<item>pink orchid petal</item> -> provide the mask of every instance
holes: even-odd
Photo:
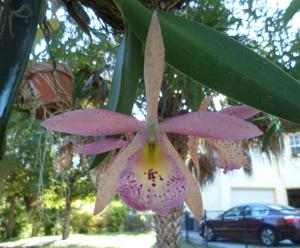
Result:
[[[198,139],[200,139],[196,136],[189,136],[187,145],[188,145],[189,152],[192,160],[193,161],[196,172],[196,176],[198,180],[200,177],[200,168],[199,163],[198,146],[199,144]]]
[[[154,11],[151,21],[146,41],[145,48],[144,74],[145,85],[146,89],[147,111],[147,120],[152,122],[157,120],[158,99],[162,80],[163,76],[164,66],[164,54],[165,54],[163,41],[159,21],[158,16],[156,11]]]
[[[258,136],[263,133],[254,125],[250,123],[234,117],[222,113],[203,111],[198,111],[174,117],[166,120],[160,124],[160,129],[164,132],[177,133],[181,134],[221,139],[238,140],[250,138]]]
[[[241,165],[237,164],[232,164],[224,166],[223,171],[224,174],[226,174],[230,171],[238,169],[242,168],[241,167]]]
[[[226,173],[230,170],[236,169],[240,169],[242,167],[246,169],[250,169],[251,168],[251,164],[250,159],[246,154],[242,145],[242,142],[238,141],[221,140],[211,139],[206,139],[206,140],[209,144],[213,150],[217,152],[218,157],[215,162],[217,166],[224,169],[224,173]]]
[[[95,206],[94,215],[95,215],[103,211],[106,206],[112,201],[117,191],[117,179],[120,173],[128,161],[129,157],[136,153],[136,151],[140,149],[144,141],[142,136],[139,132],[135,137],[133,141],[121,152],[120,151],[113,163],[108,168],[102,176],[98,187]]]
[[[126,141],[122,140],[123,139],[106,138],[106,139],[94,142],[80,147],[75,150],[75,152],[82,153],[80,154],[92,155],[106,152],[118,149],[119,148],[120,148],[126,144]]]
[[[231,106],[224,109],[220,111],[219,112],[236,117],[237,118],[243,119],[245,120],[250,118],[260,113],[261,112],[253,108],[246,105],[241,105],[239,106]]]
[[[180,156],[165,134],[163,134],[162,139],[163,142],[166,148],[174,160],[180,167],[187,181],[187,194],[185,200],[186,203],[198,221],[200,221],[202,217],[203,209],[203,205],[201,193],[200,189],[198,184],[192,175],[188,168],[184,163]]]
[[[55,131],[85,136],[92,136],[109,135],[122,133],[129,132],[135,132],[141,130],[144,124],[133,117],[103,109],[82,109],[80,110],[71,111],[63,114],[52,117],[42,122],[42,126],[50,130]]]
[[[128,206],[138,210],[145,210],[150,209],[163,216],[168,215],[171,209],[182,204],[186,195],[186,180],[181,170],[176,162],[169,153],[160,137],[158,135],[157,143],[152,143],[146,142],[142,148],[132,156],[130,157],[127,165],[120,175],[118,182],[118,187],[119,195]]]

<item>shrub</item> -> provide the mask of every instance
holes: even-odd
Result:
[[[105,224],[103,219],[98,216],[93,216],[90,222],[90,232],[95,233],[99,233],[103,231],[104,229],[105,231]]]
[[[61,220],[63,219],[63,209],[57,209],[53,208],[51,209],[47,208],[45,209],[44,210],[44,216],[43,220],[44,232],[45,235],[57,235],[61,234],[62,226]]]
[[[149,231],[151,230],[153,221],[152,214],[133,211],[129,211],[125,219],[125,225],[124,229],[127,231]]]
[[[100,216],[100,218],[99,223],[103,223],[104,228],[103,229],[108,231],[111,232],[116,232],[124,230],[124,227],[125,219],[127,211],[127,207],[124,203],[119,200],[114,200]]]
[[[73,211],[71,222],[72,231],[75,233],[80,233],[85,234],[91,232],[92,226],[92,219],[93,217],[91,213],[89,212],[85,212]]]

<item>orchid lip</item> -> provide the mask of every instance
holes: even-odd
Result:
[[[121,198],[130,206],[136,209],[141,210],[151,209],[161,215],[167,215],[171,209],[182,204],[186,196],[187,184],[186,179],[181,170],[178,163],[173,158],[162,139],[160,134],[158,134],[156,141],[152,142],[145,136],[146,139],[142,142],[142,147],[128,158],[127,164],[123,170],[119,175],[118,182],[118,191]]]

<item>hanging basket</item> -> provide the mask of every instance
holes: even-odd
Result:
[[[49,117],[51,115],[60,113],[70,108],[72,103],[73,81],[73,77],[71,71],[65,65],[57,64],[55,70],[52,63],[48,62],[46,63],[39,63],[28,66],[24,75],[24,81],[20,90],[19,103],[21,102],[24,107],[36,111],[36,118],[42,120]]]

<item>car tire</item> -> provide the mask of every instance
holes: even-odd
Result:
[[[204,238],[209,242],[217,240],[216,239],[215,233],[214,231],[211,227],[207,226],[205,229],[205,234]]]
[[[295,244],[300,244],[300,239],[298,240],[293,240],[291,241]]]
[[[261,241],[263,245],[268,246],[273,246],[277,245],[278,241],[277,235],[275,231],[272,227],[267,226],[261,229],[259,237],[260,237],[260,241]]]

